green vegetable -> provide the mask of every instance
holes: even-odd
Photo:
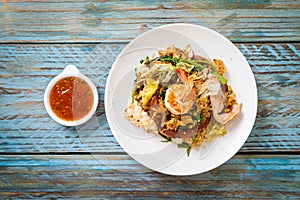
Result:
[[[160,91],[162,92],[160,94],[163,101],[165,99],[166,91],[167,90],[162,90],[164,91]]]
[[[174,58],[170,55],[166,55],[164,56],[158,57],[150,61],[152,62],[154,60],[166,62],[170,62],[171,63],[174,65],[175,65],[180,62],[183,62],[194,66],[195,69],[199,71],[203,70],[205,67],[206,69],[206,67],[198,63],[198,61],[203,61],[201,60],[191,60],[183,58],[179,59],[178,58]],[[205,63],[207,63],[206,61]]]
[[[223,85],[227,83],[227,79],[223,76],[219,74],[217,70],[215,65],[213,63],[206,61],[202,60],[199,62],[205,63],[211,66],[213,71],[212,70],[212,74],[216,75],[220,81]]]
[[[182,59],[179,60],[179,62],[185,62],[186,63],[194,66],[196,70],[200,71],[206,68],[205,66],[201,65],[200,64],[195,61],[197,60],[190,60],[182,58]]]
[[[197,134],[195,134],[193,138],[193,144],[196,144]]]
[[[172,141],[172,138],[164,135],[160,133],[158,134],[166,140],[160,141],[163,142],[168,142]]]
[[[199,115],[198,121],[200,124],[206,119],[205,115],[201,112]]]
[[[200,71],[206,68],[205,66],[200,64],[200,63],[204,63],[210,65],[212,69],[212,73],[215,74],[223,85],[227,83],[227,79],[223,76],[219,74],[217,70],[215,65],[212,63],[208,61],[204,60],[191,60],[183,58],[180,59],[174,58],[170,55],[165,55],[165,56],[154,58],[156,59],[154,59],[150,61],[156,60],[161,61],[170,62],[174,65],[175,65],[180,62],[183,62],[188,64],[193,65],[195,70]]]
[[[187,156],[191,155],[190,154],[191,149],[191,145],[187,144],[189,143],[184,142],[180,144],[178,144],[178,148],[186,148]]]
[[[227,79],[223,76],[221,75],[216,71],[212,71],[212,74],[216,75],[217,77],[223,85],[227,83]]]
[[[149,61],[149,57],[147,55],[146,58],[144,60],[140,60],[140,64],[141,64],[145,63]]]
[[[131,103],[134,103],[134,99],[136,94],[136,89],[133,89],[132,92],[131,96],[132,100],[131,98]]]
[[[226,130],[225,125],[218,123],[215,121],[214,121],[212,126],[208,132],[206,139],[207,142],[211,142],[213,139],[221,136],[226,134]]]
[[[178,63],[178,59],[174,58],[170,55],[164,55],[166,56],[159,57],[154,60],[156,60],[166,62],[170,62],[174,65],[176,65]]]
[[[190,154],[191,148],[191,146],[189,146],[186,151],[187,152],[187,156],[191,155]]]
[[[204,63],[210,65],[212,67],[213,71],[216,71],[216,68],[214,64],[208,61],[204,60],[194,60],[199,63]]]
[[[178,144],[178,148],[188,148],[190,145],[188,143],[184,142],[180,144]]]

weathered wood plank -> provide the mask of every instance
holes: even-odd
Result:
[[[168,8],[170,9],[178,7],[185,8],[185,7],[200,8],[216,8],[220,9],[224,8],[228,9],[237,8],[244,8],[253,9],[262,8],[274,9],[278,8],[297,9],[296,6],[300,4],[298,0],[291,1],[279,0],[272,0],[274,1],[267,0],[263,1],[259,0],[255,1],[248,1],[230,0],[232,1],[222,0],[216,2],[209,0],[204,0],[200,2],[198,1],[192,1],[194,0],[189,1],[189,6],[186,5],[185,2],[174,0],[168,0],[167,3],[171,3]],[[100,3],[104,8],[108,8],[118,10],[122,10],[127,9],[128,3],[127,1],[118,1],[120,0],[110,1],[96,0],[92,3]],[[146,9],[149,7],[155,10],[156,6],[156,3],[159,3],[159,1],[130,1],[132,5],[134,5],[141,8],[135,8],[138,9]],[[62,2],[59,0],[37,0],[33,3],[42,3],[47,4],[56,3],[66,3],[81,4],[86,2],[90,3],[90,0],[66,0]],[[11,0],[7,2],[3,1],[3,2],[8,3],[32,3],[32,0]],[[61,9],[60,7],[55,9]],[[26,4],[29,5],[31,4]]]
[[[159,1],[132,1],[129,3],[126,1],[93,2],[85,1],[80,2],[42,1],[33,3],[28,1],[4,2],[0,3],[0,43],[15,42],[19,43],[34,42],[106,42],[128,42],[146,30],[166,24],[173,23],[193,23],[211,28],[219,32],[235,42],[256,41],[299,41],[300,19],[300,1],[212,1],[169,1],[165,2]]]
[[[300,156],[291,155],[277,156],[262,155],[258,156],[254,155],[243,155],[235,156],[225,164],[209,172],[203,174],[185,177],[181,177],[169,176],[151,171],[143,167],[126,155],[103,156],[97,155],[46,155],[6,156],[2,155],[0,158],[0,195],[4,198],[78,198],[82,199],[107,198],[164,198],[168,197],[174,199],[189,198],[193,199],[206,198],[229,198],[250,199],[254,198],[263,199],[267,198],[284,199],[297,199],[300,194]]]
[[[0,152],[18,153],[35,152],[123,152],[111,133],[105,117],[103,100],[106,80],[112,63],[125,44],[46,44],[42,45],[0,45]],[[300,47],[299,43],[279,44],[245,44],[236,44],[248,60],[255,75],[258,87],[259,98],[257,119],[253,130],[248,140],[241,151],[245,152],[262,151],[300,151],[300,109],[299,105],[300,99],[299,83],[300,73]],[[43,105],[43,93],[48,83],[56,74],[60,73],[65,66],[71,63],[79,66],[80,70],[93,80],[97,85],[99,96],[99,104],[94,122],[91,122],[90,130],[85,130],[61,126],[53,121],[46,112]]]

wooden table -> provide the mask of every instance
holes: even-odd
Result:
[[[242,0],[220,1],[209,0],[199,1],[114,1],[111,2],[42,0],[35,2],[27,0],[15,0],[0,2],[0,160],[0,198],[71,198],[90,199],[123,198],[160,198],[169,197],[173,199],[186,198],[251,198],[295,199],[300,198],[300,26],[300,0],[267,0],[261,1]],[[203,174],[184,177],[169,176],[148,170],[129,157],[116,142],[107,124],[104,108],[104,92],[107,76],[113,62],[120,51],[135,37],[148,30],[161,25],[180,22],[197,24],[213,29],[227,37],[237,46],[247,59],[255,76],[258,87],[258,112],[255,124],[250,136],[240,151],[230,160],[220,167]],[[54,122],[47,113],[43,104],[43,95],[48,82],[68,64],[74,64],[97,84],[100,99],[96,114],[100,127],[93,127],[84,137],[78,134],[78,127],[65,127]]]

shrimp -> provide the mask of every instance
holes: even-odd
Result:
[[[164,100],[166,108],[172,113],[176,115],[184,114],[188,112],[192,107],[194,102],[196,99],[196,89],[195,87],[192,79],[188,77],[187,73],[184,69],[178,68],[176,70],[178,76],[183,83],[184,84],[174,84],[169,87],[166,92],[165,98]]]
[[[220,123],[221,124],[226,124],[230,121],[237,118],[240,114],[242,107],[242,103],[238,104],[234,104],[232,107],[232,108],[231,112],[227,113],[226,112],[220,113],[218,113],[214,108],[213,111],[213,115],[216,121]]]
[[[237,104],[237,103],[232,106],[232,110],[229,112],[223,112],[226,102],[226,98],[224,93],[221,88],[221,86],[216,76],[213,75],[209,77],[209,81],[208,88],[210,92],[210,98],[212,106],[213,116],[216,121],[221,124],[225,124],[239,116],[241,112],[242,104]]]

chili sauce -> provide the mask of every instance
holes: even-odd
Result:
[[[89,113],[93,106],[94,100],[92,90],[88,84],[82,78],[75,77],[69,76],[71,77],[66,77],[59,80],[52,88],[50,92],[50,106],[53,112],[60,118],[67,121],[73,121],[81,119]]]

